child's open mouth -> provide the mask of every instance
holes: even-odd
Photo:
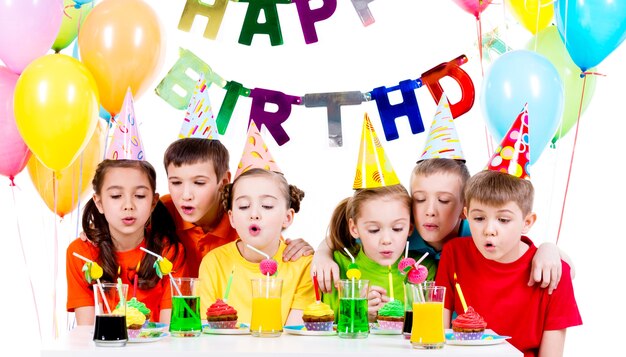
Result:
[[[250,235],[255,236],[259,235],[261,231],[261,229],[259,226],[255,225],[252,225],[249,227],[249,231]]]
[[[194,211],[194,207],[188,206],[181,206],[182,211],[186,214],[188,215],[192,213]]]

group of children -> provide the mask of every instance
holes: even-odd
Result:
[[[389,163],[366,115],[364,122],[361,152],[352,196],[341,201],[333,212],[327,236],[312,257],[313,249],[302,239],[291,241],[282,237],[282,231],[292,223],[305,193],[289,184],[269,153],[253,121],[249,129],[246,149],[232,183],[227,149],[217,140],[194,138],[179,139],[167,148],[164,159],[170,194],[160,198],[156,191],[155,169],[146,161],[124,160],[105,160],[99,166],[93,181],[94,194],[84,210],[83,227],[87,239],[76,239],[67,249],[68,311],[75,312],[77,324],[93,324],[93,293],[81,270],[81,262],[71,256],[75,252],[101,263],[104,269],[103,281],[114,281],[118,278],[132,286],[132,274],[139,277],[138,298],[151,308],[154,321],[168,322],[171,305],[169,281],[157,277],[152,267],[155,258],[142,252],[141,246],[170,259],[174,263],[173,276],[201,277],[201,309],[223,296],[229,277],[233,277],[229,303],[237,309],[240,321],[250,321],[251,278],[259,276],[260,251],[278,261],[277,277],[283,277],[282,314],[284,324],[301,324],[304,307],[316,300],[311,277],[318,280],[324,301],[337,310],[335,283],[345,278],[351,262],[346,250],[355,258],[364,279],[370,280],[368,315],[374,320],[379,309],[389,301],[388,274],[392,272],[395,299],[403,299],[403,276],[397,267],[408,246],[408,254],[416,258],[429,253],[421,264],[428,267],[429,279],[446,288],[444,325],[449,326],[453,313],[464,313],[454,287],[459,281],[468,302],[484,316],[490,327],[500,334],[512,336],[511,343],[527,355],[562,355],[566,328],[582,324],[573,293],[569,264],[562,262],[560,252],[554,244],[544,244],[538,248],[525,235],[536,219],[532,209],[532,186],[529,181],[499,170],[487,170],[470,177],[454,130],[447,99],[443,96],[430,132],[447,128],[447,150],[437,149],[436,140],[442,141],[441,135],[430,136],[424,153],[412,172],[409,192],[401,185]],[[373,156],[375,170],[368,171]]]

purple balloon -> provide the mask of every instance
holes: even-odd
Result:
[[[35,59],[46,54],[54,42],[60,28],[63,14],[63,0],[20,0],[18,1],[0,1],[0,58],[11,71],[18,74],[22,72],[27,65]]]
[[[19,76],[13,73],[4,67],[0,67],[0,174],[12,178],[24,169],[31,155],[30,151],[20,135],[17,128],[13,112],[13,99],[15,86]]]

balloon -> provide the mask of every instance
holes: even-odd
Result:
[[[35,59],[46,54],[50,48],[59,30],[63,13],[63,5],[62,0],[20,0],[18,1],[0,1],[0,59],[13,73],[21,73],[27,65]]]
[[[552,140],[553,144],[562,137],[567,134],[577,121],[583,85],[585,82],[585,90],[581,113],[584,112],[592,98],[595,90],[596,76],[587,76],[584,81],[580,76],[580,70],[571,59],[559,34],[556,26],[550,26],[539,32],[526,44],[525,49],[537,52],[547,58],[554,66],[557,70],[563,83],[564,91],[564,111],[560,123],[561,123]]]
[[[13,105],[14,89],[19,76],[10,71],[4,67],[0,67],[0,174],[8,177],[12,180],[14,176],[23,170],[31,155],[30,151],[20,135],[17,129],[14,116]]]
[[[36,157],[32,157],[28,163],[27,167],[31,180],[39,194],[51,211],[55,212],[55,204],[54,200],[55,194],[54,183],[57,186],[56,193],[57,200],[56,205],[56,214],[62,218],[68,213],[74,210],[80,201],[84,199],[87,192],[91,185],[91,181],[95,173],[96,168],[103,156],[103,149],[105,136],[100,125],[97,126],[82,154],[68,167],[57,173],[55,178],[55,173],[43,165]]]
[[[600,63],[626,39],[626,0],[565,1],[557,0],[555,4],[556,25],[568,51],[573,61],[584,72]]]
[[[72,0],[72,2],[76,4],[74,5],[78,8],[79,8],[83,5],[94,2],[92,1],[94,0]]]
[[[82,6],[79,8],[74,7],[75,0],[64,0],[64,5],[65,13],[62,17],[61,26],[54,42],[52,45],[52,49],[57,53],[71,44],[77,36],[79,28],[82,24],[93,7],[94,6]]]
[[[554,15],[554,7],[552,6],[553,0],[506,0],[507,6],[511,11],[516,20],[524,27],[533,34],[535,34],[549,25]]]
[[[478,19],[480,14],[487,6],[491,4],[492,0],[452,0],[460,7],[467,12],[473,15]]]
[[[528,103],[531,164],[536,163],[541,154],[554,135],[563,112],[564,95],[562,82],[556,69],[546,58],[534,52],[523,50],[517,50],[506,53],[495,60],[484,77],[481,94],[481,108],[491,134],[496,140],[500,142],[526,103]]]
[[[17,127],[22,137],[30,149],[44,165],[56,172],[69,166],[76,158],[86,145],[96,126],[98,118],[98,94],[95,81],[86,67],[74,58],[61,54],[51,54],[36,59],[23,72],[17,82],[14,97],[14,111]]]
[[[81,59],[94,76],[98,85],[102,106],[110,113],[114,115],[119,113],[127,90],[130,86],[134,98],[138,98],[141,94],[147,90],[161,66],[164,59],[165,46],[162,40],[164,34],[160,23],[154,10],[142,0],[104,0],[93,9],[84,23],[79,34],[78,39]]]

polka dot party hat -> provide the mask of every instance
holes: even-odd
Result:
[[[529,119],[527,103],[519,114],[505,136],[488,163],[486,169],[489,170],[507,173],[516,177],[524,179],[530,179],[528,167],[530,163],[529,129],[528,122]]]
[[[219,140],[219,135],[217,129],[216,120],[212,110],[212,106],[209,97],[207,83],[204,74],[200,74],[199,79],[195,87],[189,103],[186,112],[178,138],[202,138]]]
[[[398,178],[385,153],[367,113],[365,113],[364,117],[361,140],[355,177],[353,187],[353,189],[375,188],[400,184]]]
[[[120,113],[111,119],[113,134],[107,152],[106,158],[112,160],[119,160],[124,159],[145,161],[145,154],[142,141],[139,134],[138,125],[135,116],[132,94],[130,88],[128,88]]]
[[[437,158],[444,158],[458,160],[465,162],[465,158],[462,151],[459,139],[451,112],[449,103],[444,92],[439,102],[428,136],[425,147],[418,162],[428,159]]]
[[[280,173],[282,172],[274,160],[257,127],[253,120],[251,120],[248,130],[247,137],[242,157],[238,165],[237,170],[235,175],[235,179],[244,172],[245,172],[253,168],[259,168]]]

